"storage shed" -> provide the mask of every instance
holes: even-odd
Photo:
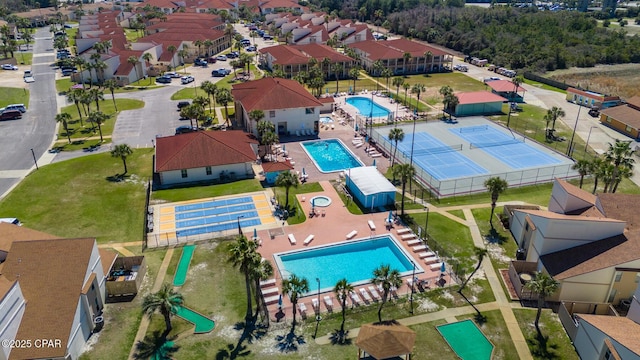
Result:
[[[378,171],[376,167],[370,166],[368,167],[362,167],[352,168],[347,171],[346,178],[347,189],[352,195],[363,207],[371,209],[382,208],[394,205],[395,199],[396,188]]]
[[[502,113],[502,104],[508,100],[503,97],[488,91],[478,91],[476,92],[466,92],[456,93],[459,102],[455,110],[455,116],[466,116],[487,115],[498,114]]]

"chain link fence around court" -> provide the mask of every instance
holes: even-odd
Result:
[[[507,181],[510,187],[515,187],[533,185],[549,182],[556,178],[571,178],[577,176],[576,172],[572,168],[572,164],[561,164],[504,172],[495,172],[490,174],[447,180],[438,180],[423,168],[415,165],[415,180],[431,191],[436,198],[473,194],[474,193],[486,192],[485,181],[493,177],[499,177]],[[387,134],[391,126],[376,127],[370,136],[380,149],[393,156],[393,143],[385,139],[383,134]],[[458,145],[444,147],[435,153],[444,153],[452,151],[459,151],[464,155],[465,152],[489,146],[489,143],[476,144],[473,149],[463,145],[460,151]],[[410,154],[398,151],[396,155],[396,163],[411,163]],[[418,152],[414,151],[414,157],[418,154],[435,154],[427,149],[423,149]],[[510,143],[522,142],[517,138],[508,142]],[[488,161],[497,161],[487,156]]]

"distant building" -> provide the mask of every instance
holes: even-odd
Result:
[[[601,111],[600,114],[600,122],[605,125],[612,128],[625,135],[635,140],[640,140],[640,96],[635,96],[627,101],[627,104],[608,108]]]
[[[617,96],[609,96],[598,93],[597,92],[580,90],[575,88],[569,87],[567,90],[566,100],[573,103],[581,105],[586,107],[600,109],[604,109],[615,106],[619,105],[621,103],[621,99]]]
[[[514,83],[508,80],[494,80],[492,81],[486,81],[486,85],[487,85],[491,88],[493,93],[502,97],[506,99],[511,102],[521,103],[524,102],[524,93],[527,91],[519,85],[516,87]]]
[[[326,71],[327,79],[335,78],[336,74],[332,71],[334,64],[339,64],[342,69],[337,75],[341,79],[347,77],[350,69],[354,66],[355,60],[345,55],[326,45],[318,44],[310,44],[306,45],[278,45],[258,50],[260,54],[259,63],[271,70],[277,66],[290,78],[294,77],[301,72],[309,72],[310,64],[313,58],[321,67],[325,58],[329,60],[329,65],[325,67]]]
[[[502,113],[502,104],[508,100],[503,97],[488,91],[478,91],[476,92],[462,92],[454,94],[458,97],[459,102],[455,109],[454,116],[465,116],[486,115]]]

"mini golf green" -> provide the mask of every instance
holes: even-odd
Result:
[[[437,328],[440,333],[457,355],[463,360],[490,360],[493,350],[493,346],[472,320],[466,320],[458,322],[438,326]]]
[[[183,247],[182,254],[174,276],[173,286],[183,286],[186,280],[188,270],[196,245],[188,245]]]
[[[179,307],[178,312],[177,310],[176,315],[194,324],[195,328],[194,333],[206,333],[210,332],[214,329],[215,325],[214,321],[188,308],[184,307]]]

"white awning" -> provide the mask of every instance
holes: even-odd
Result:
[[[347,170],[347,175],[349,178],[349,182],[358,187],[359,190],[366,196],[381,193],[395,192],[396,190],[392,183],[379,172],[376,167],[370,166],[368,167],[358,167]]]

